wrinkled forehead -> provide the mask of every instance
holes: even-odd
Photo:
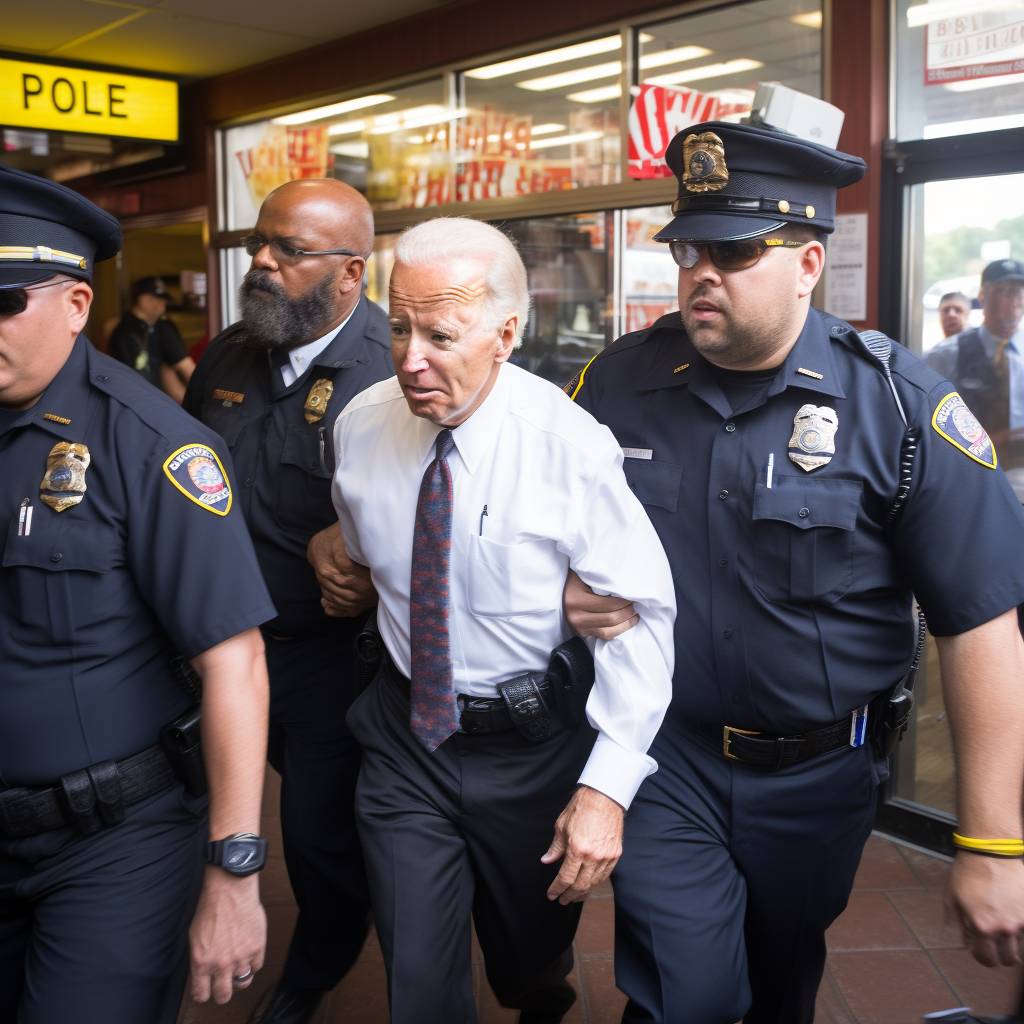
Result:
[[[465,260],[442,265],[408,265],[396,261],[390,280],[389,295],[392,314],[399,311],[436,314],[445,313],[459,317],[471,316],[485,301],[487,296],[486,267],[475,261]]]

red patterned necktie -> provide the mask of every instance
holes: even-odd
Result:
[[[410,601],[411,668],[411,727],[418,739],[432,752],[459,728],[459,718],[454,688],[449,636],[450,562],[453,497],[452,479],[447,457],[454,445],[452,431],[441,430],[436,440],[436,457],[423,476],[417,504],[414,532]]]

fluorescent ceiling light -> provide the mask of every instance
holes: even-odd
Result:
[[[907,22],[909,27],[919,27],[949,18],[989,12],[1004,11],[1024,7],[1024,0],[931,0],[933,1],[907,8]]]
[[[360,119],[344,122],[340,122],[329,126],[328,131],[329,136],[337,136],[362,132],[367,124],[366,120]]]
[[[395,96],[384,94],[376,94],[324,106],[272,119],[274,124],[283,125],[301,124],[395,100]]]
[[[618,83],[614,85],[601,87],[570,94],[566,97],[569,101],[584,103],[591,103],[620,98],[621,94],[621,87]]]
[[[731,61],[678,71],[663,75],[647,78],[645,82],[651,84],[672,85],[738,73],[764,67],[763,62],[747,59],[737,59]]]
[[[480,67],[463,72],[468,77],[481,80],[491,79],[563,62],[615,51],[621,48],[622,42],[619,33],[610,36]],[[654,38],[646,33],[640,33],[641,44],[651,42]]]
[[[790,16],[788,20],[792,23],[813,29],[821,29],[822,25],[822,14],[821,10]]]
[[[966,92],[995,87],[1018,84],[1024,82],[1024,73],[1012,74],[970,79],[945,83],[945,88],[955,92]]]
[[[537,136],[565,130],[566,125],[557,123],[547,123],[532,127],[531,132],[531,136]]]
[[[535,150],[567,145],[574,143],[596,140],[602,138],[606,134],[602,131],[587,131],[589,132],[572,133],[531,142],[530,148]]]
[[[408,129],[424,127],[461,118],[471,113],[468,107],[449,109],[442,109],[436,113],[403,118],[401,123],[390,122],[382,125],[376,125],[367,131],[367,134],[388,134]]]
[[[591,66],[515,83],[517,87],[533,91],[547,91],[601,78],[616,76],[621,73],[621,61],[615,61]]]
[[[330,152],[342,156],[365,159],[369,157],[369,143],[358,141],[351,141],[349,142],[333,144],[329,147]]]
[[[928,125],[924,126],[922,138],[929,139],[990,131],[1024,127],[1024,114],[1010,114],[977,119]]]
[[[704,47],[695,46],[685,46],[667,50],[643,54],[639,58],[639,66],[642,68],[659,67],[691,60],[710,55],[713,51]]]

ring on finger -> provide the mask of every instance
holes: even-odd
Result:
[[[232,981],[233,985],[237,986],[241,986],[247,983],[252,979],[253,973],[253,969],[250,967],[243,975],[233,976]]]

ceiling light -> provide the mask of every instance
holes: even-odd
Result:
[[[531,136],[537,136],[565,130],[566,125],[557,123],[547,123],[531,127]]]
[[[280,117],[273,119],[273,123],[279,125],[301,124],[395,100],[395,96],[384,94],[376,94],[324,106]]]
[[[411,117],[403,117],[402,122],[397,124],[392,122],[381,125],[376,125],[367,131],[367,134],[388,134],[408,129],[424,127],[461,118],[471,113],[469,108],[442,109],[436,113]]]
[[[658,67],[687,61],[710,55],[714,51],[700,46],[685,46],[672,49],[644,54],[640,55],[639,64],[640,68]]]
[[[621,96],[621,87],[618,83],[614,85],[601,87],[570,94],[566,97],[569,101],[584,103],[590,103],[616,99]]]
[[[607,63],[581,68],[575,70],[523,81],[515,83],[517,87],[534,91],[543,91],[565,87],[596,79],[620,75],[621,69],[621,61],[614,61]]]
[[[353,141],[352,142],[338,143],[330,146],[329,151],[337,155],[353,158],[367,159],[369,156],[369,144],[365,142]]]
[[[367,124],[366,120],[361,119],[337,123],[329,126],[328,132],[331,137],[335,136],[358,133],[363,131]]]
[[[813,29],[821,29],[822,25],[822,14],[821,10],[790,16],[788,20],[793,23],[805,27]]]
[[[645,79],[646,84],[672,85],[743,72],[763,67],[763,62],[747,59],[737,59],[731,61],[678,71]]]
[[[465,76],[476,79],[490,79],[567,61],[578,59],[621,49],[621,38],[619,34],[509,60],[465,71]]]
[[[1024,0],[932,0],[930,2],[913,6],[907,9],[907,22],[909,27],[919,27],[949,18],[966,16],[979,13],[1012,10],[1024,6]]]
[[[501,139],[501,134],[497,133],[486,135],[486,142],[499,142]]]
[[[601,131],[589,131],[587,132],[573,133],[562,136],[557,136],[533,142],[530,148],[535,150],[567,145],[579,142],[591,141],[603,138],[605,133]]]
[[[1024,73],[1012,74],[962,80],[945,83],[945,88],[955,92],[965,92],[988,88],[1018,84],[1024,82]]]

